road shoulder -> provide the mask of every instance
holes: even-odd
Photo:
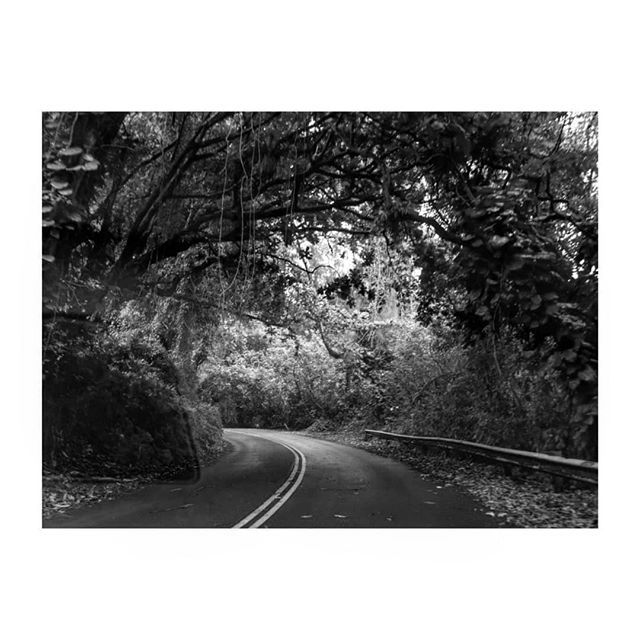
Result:
[[[597,528],[597,489],[572,489],[556,490],[548,479],[523,476],[508,477],[501,468],[473,460],[457,458],[444,452],[430,452],[400,443],[378,440],[365,440],[363,434],[348,432],[314,432],[304,431],[301,435],[330,441],[354,447],[401,461],[420,473],[423,478],[434,481],[443,487],[455,487],[470,494],[482,504],[485,515],[495,519],[497,526],[525,528]]]

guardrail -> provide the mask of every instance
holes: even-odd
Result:
[[[376,437],[389,440],[394,440],[423,447],[430,447],[444,449],[459,452],[486,459],[492,462],[507,465],[518,466],[595,485],[598,485],[598,462],[581,460],[479,444],[471,442],[439,437],[433,437],[413,436],[377,430],[365,430],[365,437]]]

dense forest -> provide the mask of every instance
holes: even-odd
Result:
[[[241,426],[331,432],[383,428],[399,432],[439,436],[597,460],[597,115],[593,113],[337,113],[48,112],[43,114],[43,458],[46,469],[112,476],[186,476],[220,452],[222,427]]]

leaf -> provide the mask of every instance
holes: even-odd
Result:
[[[548,251],[542,251],[537,254],[531,256],[531,259],[535,261],[553,261],[557,259],[557,257],[555,254]]]
[[[509,242],[509,238],[504,236],[493,235],[489,242],[490,246],[494,248],[500,248]]]
[[[53,178],[51,181],[51,185],[54,189],[59,190],[66,188],[69,184],[68,180],[66,180],[59,178]]]
[[[82,168],[86,171],[93,171],[98,169],[100,164],[96,161],[91,161],[84,164]]]
[[[55,257],[52,255],[47,254],[42,256],[42,259],[46,261],[51,263],[55,261]]]
[[[59,155],[65,157],[70,157],[75,156],[81,154],[83,150],[81,149],[83,148],[75,146],[73,147],[69,147],[60,151],[59,150]]]
[[[42,221],[42,226],[45,227],[50,227],[55,225],[55,222],[56,221],[47,219]]]
[[[61,171],[66,169],[65,165],[58,161],[53,162],[47,163],[46,167],[51,170],[56,171]]]
[[[65,188],[59,191],[60,194],[64,196],[71,196],[73,193],[73,189],[69,188]]]

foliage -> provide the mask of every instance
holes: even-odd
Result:
[[[316,417],[337,416],[342,406],[340,370],[317,339],[291,341],[279,331],[268,333],[263,327],[234,327],[220,336],[225,344],[218,358],[211,358],[201,369],[200,395],[210,403],[224,402],[226,413],[233,412],[235,424],[258,427],[272,427],[288,429],[303,429],[309,427]]]
[[[207,424],[198,423],[203,408],[192,404],[180,392],[179,373],[163,348],[150,340],[134,339],[119,341],[103,333],[70,337],[64,330],[58,329],[58,334],[50,340],[45,356],[43,392],[43,458],[46,466],[59,471],[75,471],[91,475],[127,476],[133,474],[190,477],[196,472],[201,452],[213,446],[219,437],[219,425],[208,416]]]
[[[43,115],[43,230],[44,318],[57,324],[101,321],[107,329],[92,345],[97,358],[112,362],[114,345],[124,345],[137,373],[112,370],[110,397],[128,387],[153,396],[168,385],[176,397],[173,407],[196,406],[195,387],[212,411],[211,421],[304,429],[317,420],[345,422],[364,413],[372,420],[398,422],[400,428],[446,431],[471,438],[593,457],[597,455],[597,124],[596,114],[546,113],[47,113]],[[159,359],[135,353],[142,334],[158,346],[175,372],[175,380],[161,379]],[[77,358],[85,347],[71,334],[46,348],[46,358]],[[95,363],[78,359],[87,381],[106,374]]]
[[[571,432],[568,428],[569,404],[556,371],[546,360],[546,350],[522,355],[522,346],[516,338],[487,339],[471,346],[465,346],[462,337],[449,327],[439,327],[441,334],[408,320],[389,325],[378,335],[376,352],[379,357],[374,367],[364,359],[355,364],[330,357],[319,338],[291,340],[279,331],[269,333],[261,325],[229,326],[218,338],[227,345],[217,358],[212,358],[202,367],[200,391],[208,402],[216,402],[223,398],[233,406],[237,423],[248,426],[327,431],[345,428],[355,422],[370,428],[387,428],[402,432],[444,436],[524,449],[563,453],[571,450]]]
[[[380,374],[378,388],[382,390],[379,399],[382,409],[378,410],[379,419],[387,424],[394,424],[396,430],[424,435],[437,435],[529,450],[564,453],[570,449],[568,425],[569,407],[559,376],[547,362],[545,349],[523,355],[521,343],[513,337],[489,338],[467,345],[449,329],[443,338],[418,327],[397,337],[394,358],[388,370]]]

